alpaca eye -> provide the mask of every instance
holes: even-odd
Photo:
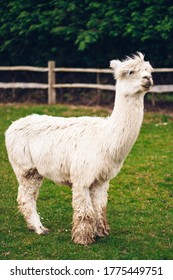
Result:
[[[135,71],[131,70],[133,71],[129,71],[129,75],[131,75],[135,73]]]

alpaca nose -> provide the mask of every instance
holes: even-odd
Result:
[[[150,75],[146,75],[142,77],[145,83],[145,87],[148,88],[150,88],[151,85],[152,87],[153,83],[152,76]]]
[[[150,81],[150,77],[148,76],[144,76],[143,79],[146,79]]]

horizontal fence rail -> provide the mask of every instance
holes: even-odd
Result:
[[[25,66],[0,66],[0,71],[25,71],[40,72],[48,72],[48,68],[42,67]]]
[[[10,88],[15,89],[19,88],[22,89],[47,89],[48,87],[48,85],[47,84],[35,83],[27,83],[17,82],[14,82],[10,83],[0,83],[0,88],[7,89],[12,89]]]
[[[100,90],[104,90],[115,91],[115,85],[105,84],[100,84],[100,74],[111,74],[113,73],[111,69],[86,68],[66,68],[62,67],[56,68],[55,65],[55,61],[48,61],[48,67],[43,67],[21,66],[1,66],[0,71],[25,71],[40,72],[44,72],[48,74],[48,83],[30,83],[20,82],[0,83],[0,88],[3,89],[48,89],[48,104],[56,104],[56,90],[59,88],[87,88]],[[56,83],[56,74],[57,72],[88,73],[96,73],[96,83],[66,83],[60,84],[62,83]],[[173,85],[154,85],[150,91],[152,93],[173,92]],[[156,68],[153,72],[173,72],[173,68]]]
[[[96,84],[80,83],[74,83],[70,84],[66,83],[68,84],[60,84],[54,85],[54,88],[92,88],[104,90],[112,90],[110,91],[114,90],[113,91],[115,90],[115,86],[111,85],[106,85]]]

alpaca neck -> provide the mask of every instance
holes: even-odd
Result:
[[[120,93],[120,94],[117,93],[116,95],[114,107],[111,117],[111,120],[115,123],[119,122],[123,122],[127,123],[129,119],[129,122],[135,119],[135,122],[140,120],[142,123],[143,115],[144,103],[144,99],[143,95],[139,95],[139,97],[137,94],[133,96],[125,95]]]
[[[144,96],[135,94],[132,96],[126,95],[121,92],[117,92],[116,97],[114,109],[109,119],[110,123],[110,131],[109,129],[110,138],[112,139],[110,147],[110,151],[114,158],[114,161],[123,162],[126,157],[130,151],[132,147],[138,136],[142,122],[143,118],[143,102]]]

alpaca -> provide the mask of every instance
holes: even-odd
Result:
[[[126,157],[129,153],[138,136],[143,118],[143,101],[145,93],[148,91],[153,83],[151,74],[153,70],[149,62],[144,61],[144,55],[138,52],[137,54],[127,58],[123,61],[115,60],[111,61],[110,65],[113,70],[116,81],[116,98],[114,108],[112,113],[108,118],[92,117],[65,118],[34,114],[13,122],[6,132],[6,145],[9,159],[17,178],[19,184],[17,201],[19,208],[25,219],[29,229],[33,230],[38,234],[47,234],[49,230],[42,225],[36,207],[36,202],[43,178],[48,178],[58,184],[65,184],[70,186],[72,190],[73,222],[72,229],[72,240],[77,244],[87,245],[95,241],[96,236],[102,237],[109,234],[109,227],[106,216],[107,196],[109,185],[109,181],[118,174]]]

